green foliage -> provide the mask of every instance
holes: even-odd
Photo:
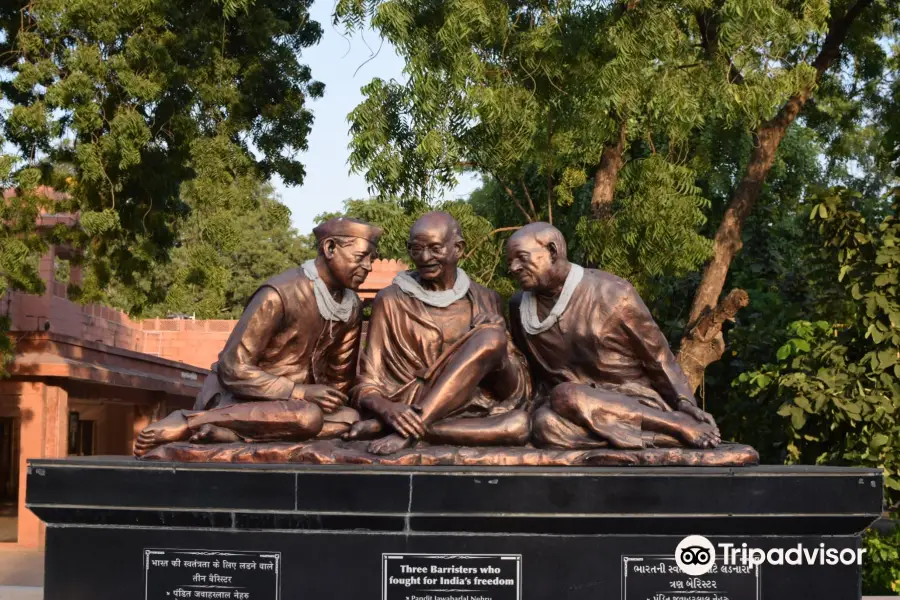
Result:
[[[311,235],[301,236],[291,226],[289,209],[273,197],[270,186],[248,181],[248,188],[240,203],[232,206],[221,205],[214,212],[194,210],[181,226],[179,240],[170,253],[170,261],[160,265],[139,285],[113,284],[101,289],[93,277],[89,278],[80,292],[80,299],[106,302],[139,317],[165,317],[171,314],[185,314],[201,319],[235,319],[239,317],[250,298],[262,282],[272,276],[299,265],[315,256],[315,246]]]
[[[863,595],[888,595],[900,593],[900,526],[895,526],[893,530],[883,533],[876,530],[868,530],[863,537],[863,541],[866,552],[863,564],[862,591]]]
[[[356,29],[368,21],[399,50],[406,62],[406,82],[375,80],[364,89],[366,100],[350,114],[353,135],[351,167],[364,173],[376,192],[389,196],[430,199],[439,189],[453,184],[459,168],[473,168],[517,189],[522,172],[532,167],[545,176],[544,201],[552,201],[553,191],[564,205],[598,165],[606,144],[617,139],[624,124],[628,142],[657,139],[659,148],[677,162],[684,142],[710,116],[754,126],[762,119],[771,117],[790,95],[808,86],[815,72],[799,61],[825,27],[831,4],[826,0],[806,2],[801,10],[791,1],[763,0],[718,3],[710,0],[581,3],[565,2],[524,2],[513,7],[491,0],[459,0],[435,6],[408,0],[340,0],[335,18]],[[696,17],[707,11],[715,16],[718,39],[710,48]],[[739,83],[731,75],[732,65],[743,73]]]
[[[436,202],[462,171],[473,170],[485,177],[485,189],[473,200],[478,211],[498,226],[511,226],[538,219],[551,220],[567,233],[578,258],[634,280],[644,294],[652,295],[661,278],[681,277],[699,269],[710,254],[708,219],[717,226],[753,144],[750,134],[762,121],[772,118],[792,95],[809,90],[817,76],[811,60],[818,52],[830,19],[845,12],[846,1],[815,0],[799,4],[790,0],[702,0],[580,3],[528,1],[511,6],[491,0],[456,0],[435,5],[408,0],[340,0],[335,19],[353,29],[369,23],[395,46],[407,65],[405,81],[374,80],[364,88],[365,99],[351,114],[351,168],[365,174],[373,193],[382,198],[399,198],[404,206]],[[862,127],[853,135],[847,122],[834,127],[848,105],[840,102],[845,87],[839,75],[827,77],[818,121],[831,137],[835,170],[853,173],[852,164],[873,149],[879,128]],[[865,27],[849,39],[846,71],[873,109],[886,54],[874,37],[884,34],[891,6],[879,1]],[[623,164],[611,213],[598,222],[590,205],[594,182],[605,152],[621,139]],[[728,171],[712,172],[724,162],[710,151],[718,139],[739,137],[745,153]],[[701,183],[711,175],[721,177],[722,203]]]
[[[553,222],[567,238],[570,258],[576,262],[612,272],[631,281],[646,299],[652,300],[659,291],[658,281],[662,276],[681,277],[698,269],[709,256],[711,241],[699,233],[706,221],[705,210],[709,204],[694,184],[695,174],[691,169],[674,165],[654,154],[645,158],[633,160],[624,167],[618,183],[613,218],[602,221],[593,219],[590,210],[591,187],[585,184],[573,192],[571,203],[553,209]],[[511,227],[521,224],[521,215],[508,201],[508,197],[496,180],[490,179],[468,199],[476,212],[498,227]],[[528,186],[539,180],[540,175],[525,178]],[[538,213],[541,218],[548,218],[545,213]]]
[[[840,323],[799,321],[790,326],[788,339],[776,352],[776,361],[740,375],[734,385],[759,403],[761,410],[775,409],[784,420],[784,436],[787,462],[859,465],[884,468],[888,505],[896,511],[900,500],[900,410],[900,328],[900,303],[898,299],[898,273],[900,269],[900,224],[896,199],[885,217],[872,225],[858,209],[859,195],[840,188],[819,197],[809,213],[829,257],[835,262],[837,283],[847,300],[845,317]]]
[[[5,189],[16,188],[16,195],[0,209],[4,227],[0,244],[0,272],[6,287],[40,293],[35,266],[50,236],[80,250],[86,263],[84,298],[108,296],[113,288],[125,305],[140,308],[161,291],[152,289],[154,269],[168,260],[170,248],[180,239],[178,228],[188,218],[202,233],[199,238],[212,246],[192,248],[194,263],[238,245],[240,231],[218,209],[249,215],[258,196],[245,190],[276,174],[291,186],[303,182],[303,165],[294,156],[305,147],[312,120],[306,100],[322,96],[323,87],[299,61],[300,50],[316,43],[323,33],[319,24],[309,19],[309,0],[91,0],[21,0],[0,5],[0,93],[9,106],[1,121],[5,154],[0,159],[0,181]],[[36,215],[42,207],[47,213],[80,212],[82,227],[68,232],[35,232]],[[43,184],[63,194],[45,194],[36,189]],[[219,283],[225,275],[212,270],[207,275]]]
[[[712,242],[697,232],[706,220],[703,209],[709,205],[694,182],[696,177],[692,170],[670,164],[655,155],[642,160],[633,161],[624,167],[620,175],[616,197],[615,218],[607,220],[597,220],[584,215],[578,222],[576,232],[587,263],[596,265],[630,281],[643,296],[653,297],[651,281],[664,275],[682,276],[697,269],[710,257]]]

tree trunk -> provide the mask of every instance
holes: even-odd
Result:
[[[624,162],[623,158],[626,134],[626,127],[624,121],[620,127],[618,141],[606,144],[603,151],[600,162],[594,174],[594,183],[591,201],[591,207],[594,218],[601,220],[608,220],[612,214],[612,205],[619,172]]]
[[[715,235],[713,257],[705,269],[701,282],[694,299],[689,319],[692,323],[697,321],[704,312],[715,307],[722,292],[731,261],[742,246],[741,236],[744,223],[756,201],[773,163],[777,149],[785,134],[788,126],[793,122],[808,97],[808,92],[792,98],[776,118],[763,124],[754,134],[756,144],[751,155],[744,176],[733,194],[731,202]]]
[[[732,319],[741,306],[733,302],[727,307],[719,302],[732,260],[742,246],[741,236],[744,224],[758,197],[774,161],[777,150],[788,128],[795,120],[811,95],[813,88],[807,88],[790,98],[773,119],[762,124],[754,134],[755,145],[743,177],[732,195],[731,202],[715,235],[713,257],[705,269],[691,308],[688,329],[681,341],[678,360],[696,390],[706,366],[721,358],[725,348],[724,341],[721,337],[721,327],[725,320]],[[816,83],[840,55],[840,50],[854,21],[875,0],[857,0],[842,17],[832,19],[826,39],[813,64],[817,72]],[[715,319],[711,329],[704,317],[713,314],[726,315],[732,313],[723,319]],[[711,351],[711,341],[721,339]],[[733,297],[735,290],[726,299]]]
[[[738,311],[749,304],[749,297],[745,290],[733,289],[713,311],[707,311],[691,330],[691,337],[687,342],[683,341],[676,359],[686,374],[693,391],[699,386],[706,366],[720,358],[724,352],[725,346],[724,338],[721,329],[725,321],[733,319]]]

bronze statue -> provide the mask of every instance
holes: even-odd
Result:
[[[381,229],[355,219],[337,218],[325,222],[314,229],[319,253],[315,260],[267,280],[253,295],[203,386],[192,411],[179,410],[141,431],[135,445],[135,455],[140,457],[160,445],[180,441],[199,443],[255,442],[337,437],[347,432],[360,415],[346,404],[355,377],[362,321],[360,302],[355,292],[371,270]]]
[[[351,394],[355,406],[373,417],[353,425],[345,440],[366,439],[387,434],[369,444],[368,452],[378,455],[393,454],[421,440],[431,443],[464,446],[523,446],[529,438],[529,415],[523,410],[530,397],[530,381],[526,362],[508,336],[500,295],[470,280],[458,265],[466,247],[458,223],[449,214],[432,211],[415,222],[408,236],[408,252],[417,270],[399,274],[391,285],[380,292],[375,299],[356,386]]]
[[[510,270],[524,290],[512,299],[509,334],[499,294],[471,281],[458,264],[466,249],[458,223],[447,213],[431,212],[419,219],[409,232],[408,251],[416,270],[401,273],[376,296],[357,371],[362,312],[355,292],[369,272],[381,229],[350,219],[333,219],[316,228],[318,258],[266,282],[253,296],[191,411],[178,411],[145,429],[136,441],[135,455],[146,460],[218,462],[283,462],[406,465],[688,465],[734,466],[758,463],[758,455],[750,446],[723,445],[713,417],[698,407],[688,383],[651,315],[631,285],[615,276],[568,263],[563,235],[548,223],[527,224],[510,238],[506,249]],[[532,411],[532,374],[536,381],[535,407]]]
[[[537,446],[550,448],[587,449],[607,446],[622,449],[682,446],[692,448],[714,448],[722,441],[713,417],[698,407],[685,375],[644,303],[629,283],[609,273],[581,267],[568,261],[566,243],[560,231],[547,223],[532,223],[518,230],[507,242],[507,259],[510,271],[523,289],[510,300],[510,318],[514,341],[527,357],[534,377],[538,399],[533,419],[533,438]]]

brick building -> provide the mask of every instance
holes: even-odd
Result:
[[[0,301],[0,310],[10,317],[17,354],[7,379],[0,380],[0,544],[14,544],[24,547],[43,547],[44,526],[24,505],[27,458],[52,458],[76,455],[130,455],[135,436],[145,425],[177,408],[189,408],[236,321],[227,320],[155,319],[134,322],[122,312],[99,305],[80,305],[66,298],[66,284],[56,280],[56,259],[68,259],[66,247],[54,246],[42,259],[40,269],[47,286],[43,296],[9,293]],[[360,293],[368,300],[406,266],[396,261],[378,261]],[[74,224],[74,218],[67,215],[43,215],[40,226],[51,227],[58,223]],[[69,279],[80,283],[81,273],[73,266]]]

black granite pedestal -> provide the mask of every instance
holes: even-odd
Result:
[[[45,600],[175,600],[179,598],[233,598],[237,600],[588,600],[850,600],[860,598],[860,566],[828,563],[827,557],[853,559],[858,553],[861,532],[882,514],[882,473],[868,469],[805,467],[537,468],[405,467],[140,463],[131,459],[101,458],[30,461],[26,505],[47,523]],[[718,550],[709,573],[693,577],[681,571],[674,560],[676,547],[687,535],[705,535]],[[747,566],[739,561],[745,549],[792,549],[804,564]],[[737,563],[724,560],[721,543],[738,552]]]

